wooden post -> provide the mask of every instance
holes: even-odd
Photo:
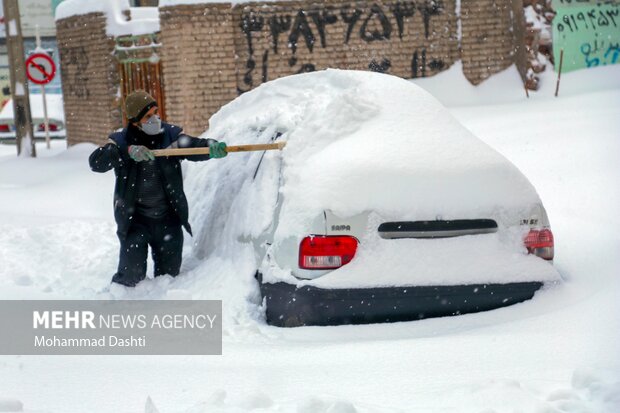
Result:
[[[560,60],[559,65],[557,82],[556,84],[555,97],[559,96],[558,95],[560,83],[561,75],[563,60],[563,49],[561,49],[560,56]]]
[[[45,138],[47,150],[51,148],[49,129],[49,120],[47,108],[45,85],[40,85],[43,104],[44,122]],[[36,51],[41,52],[47,53],[42,48],[41,40],[39,32],[39,27],[40,26],[36,25]]]
[[[24,56],[24,51],[19,10],[17,0],[3,0],[4,13],[7,47],[9,60],[10,84],[13,102],[17,152],[18,154],[35,157],[36,153],[29,99],[29,93]]]

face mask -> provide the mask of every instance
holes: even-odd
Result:
[[[161,120],[158,115],[153,115],[148,119],[146,123],[141,124],[140,127],[142,131],[149,135],[156,135],[160,133],[161,131]]]

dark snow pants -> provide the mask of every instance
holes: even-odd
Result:
[[[168,274],[174,276],[179,274],[182,258],[183,234],[181,225],[178,219],[170,216],[160,219],[153,219],[137,215],[133,218],[126,239],[120,239],[120,246],[119,263],[117,272],[113,277],[112,282],[130,286],[134,286],[146,277],[148,249],[150,245],[154,264],[154,276]]]

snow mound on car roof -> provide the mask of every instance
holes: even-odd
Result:
[[[229,144],[264,143],[277,131],[283,134],[279,139],[288,142],[283,152],[281,189],[284,199],[277,234],[278,238],[298,233],[317,215],[327,208],[343,218],[365,211],[378,211],[386,218],[409,219],[434,219],[439,215],[445,218],[479,218],[498,208],[525,210],[540,201],[536,192],[526,178],[505,158],[476,137],[451,116],[437,100],[418,86],[397,77],[378,73],[329,69],[324,71],[286,77],[264,84],[229,103],[210,119],[210,128],[204,136],[225,141]],[[241,171],[250,160],[235,154],[224,160],[227,165],[211,163],[204,169],[210,180],[227,179],[237,183],[228,187],[239,196],[243,179],[239,176],[256,170]],[[269,198],[263,219],[243,220],[246,228],[239,228],[240,233],[257,234],[269,224],[267,216],[276,200]],[[277,187],[277,172],[273,174],[270,188]],[[259,199],[244,208],[260,208]],[[281,155],[270,153],[266,160]]]

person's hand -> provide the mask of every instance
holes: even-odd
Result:
[[[209,146],[209,154],[211,158],[223,158],[223,157],[227,156],[226,145],[226,143],[222,142],[217,142],[210,145]]]
[[[154,160],[155,158],[154,154],[146,147],[141,145],[131,145],[128,149],[129,155],[134,161],[138,162],[145,161]]]

